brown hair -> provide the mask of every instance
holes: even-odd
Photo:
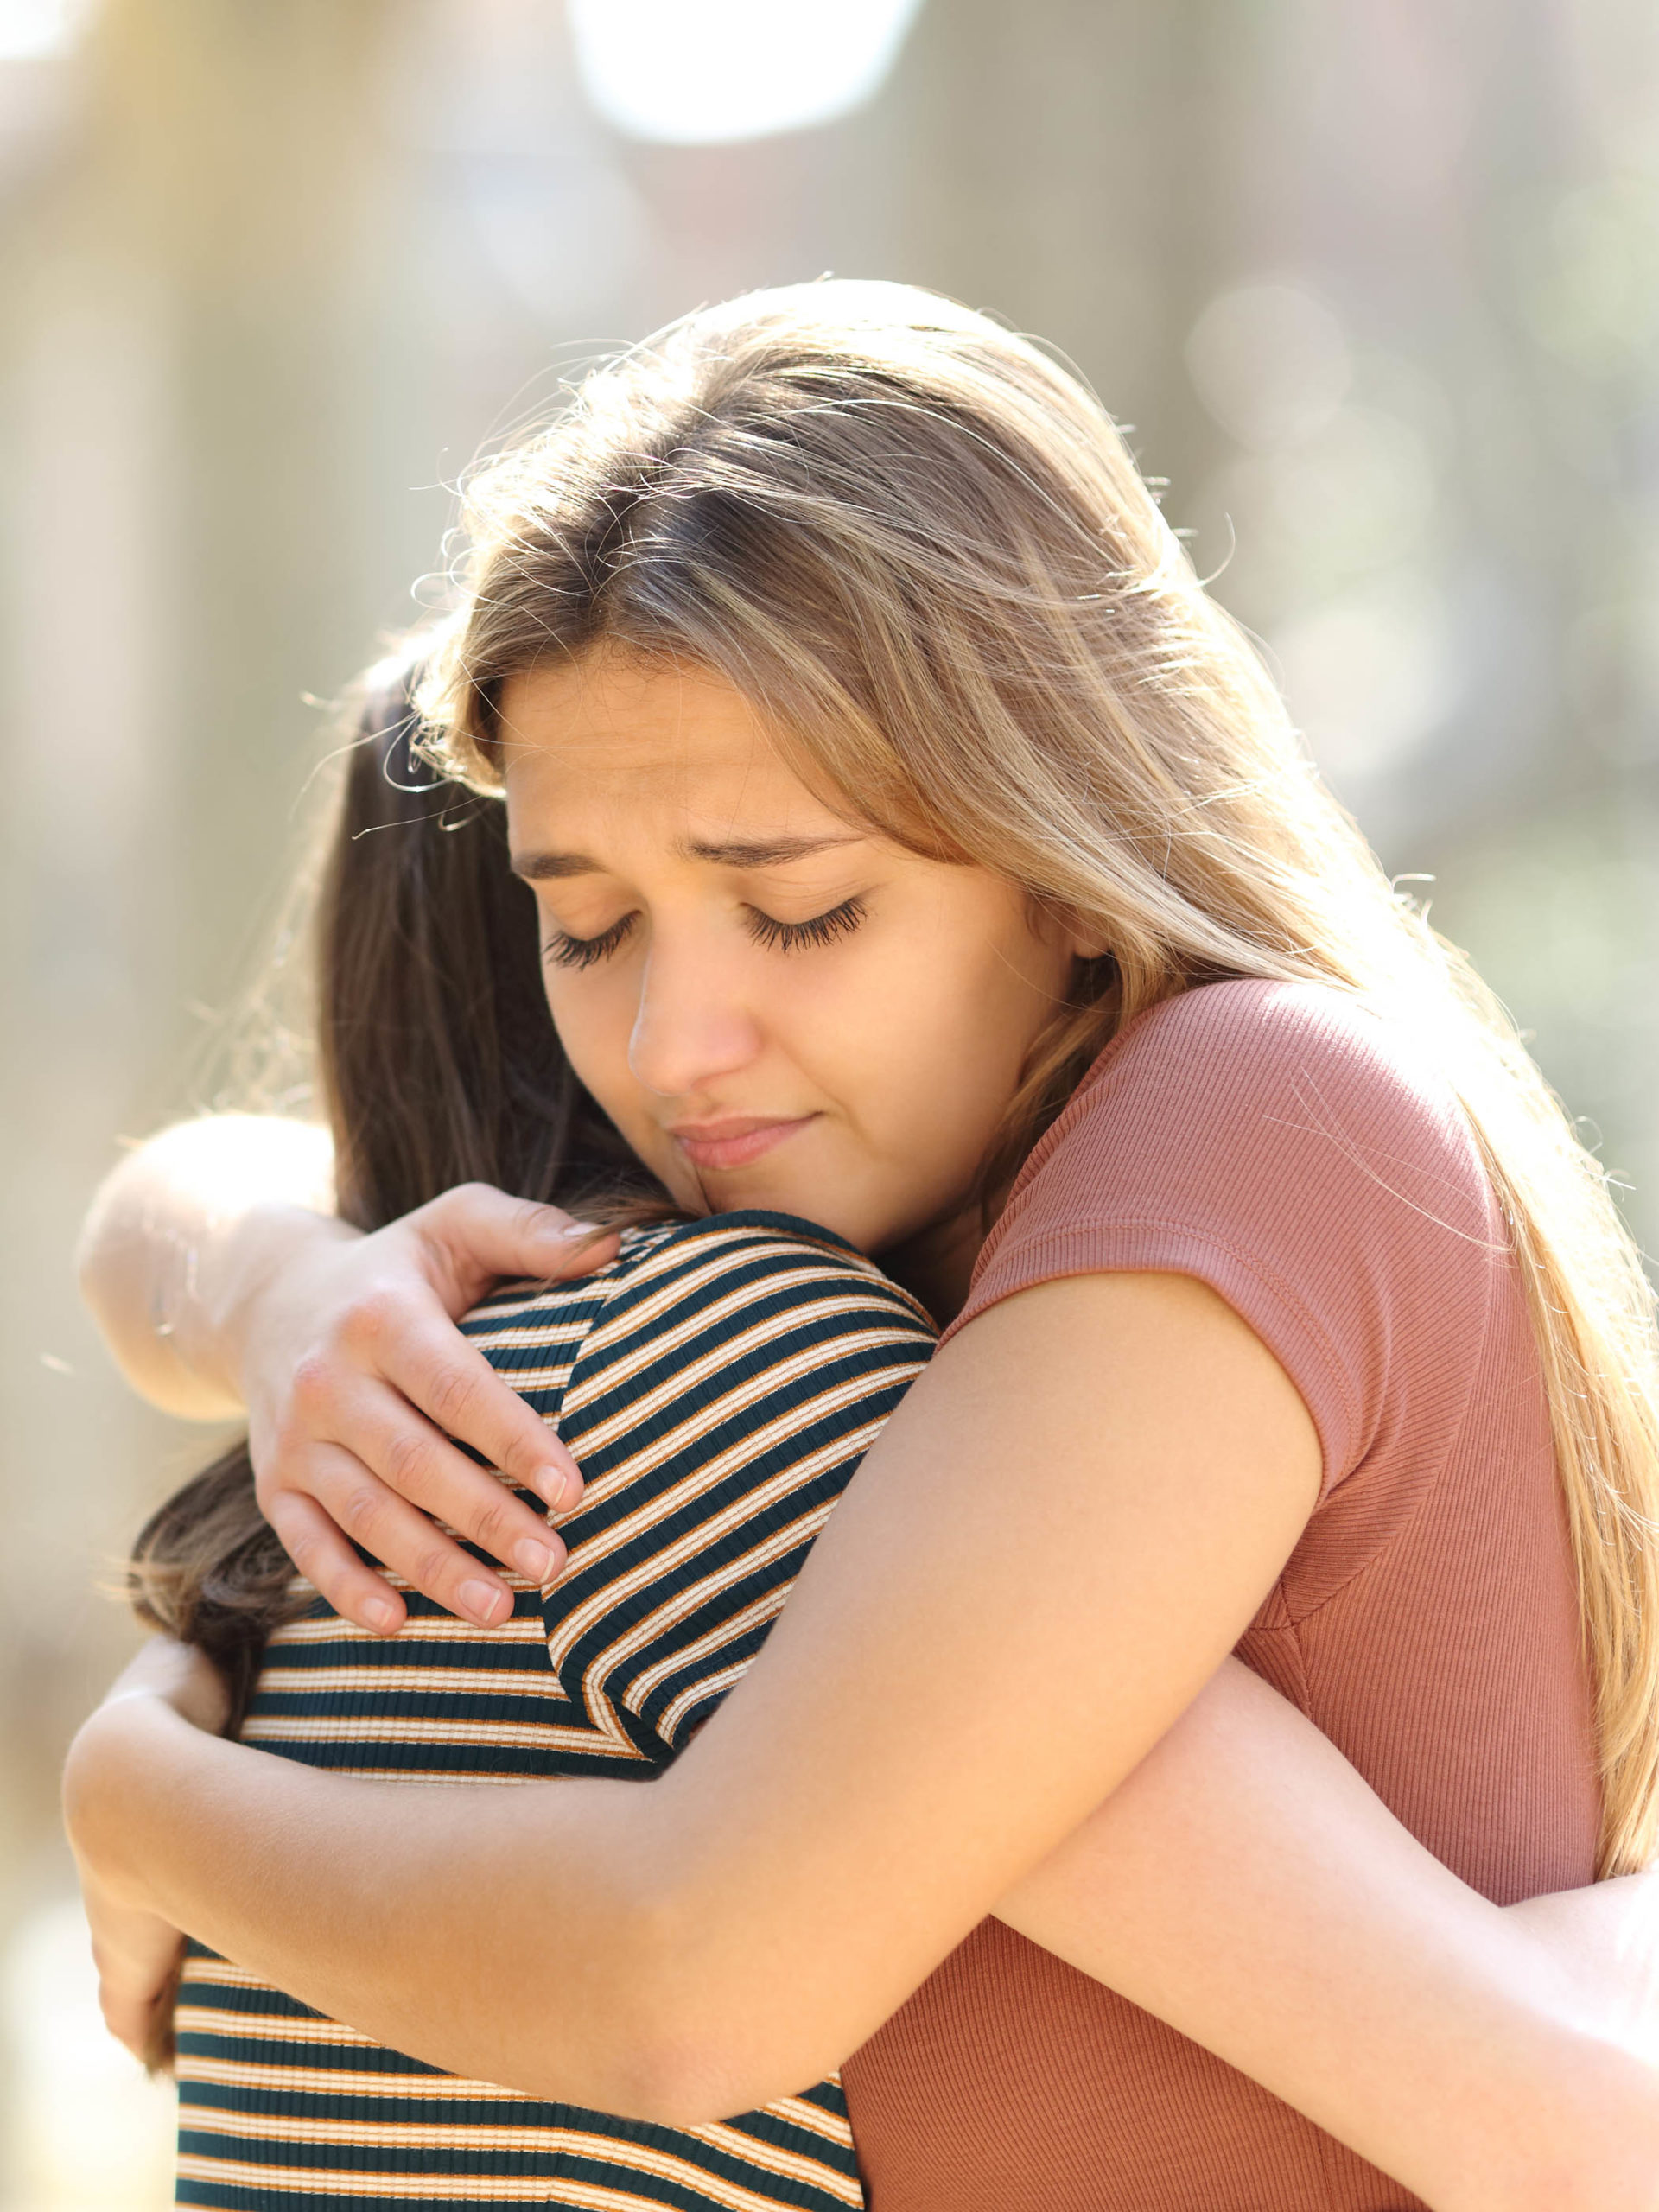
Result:
[[[575,1078],[552,1028],[542,989],[532,894],[508,870],[502,808],[438,774],[415,753],[410,665],[367,688],[332,824],[315,921],[315,1063],[335,1152],[338,1213],[359,1229],[372,1231],[460,1183],[480,1179],[525,1197],[635,1216],[664,1211],[661,1193]],[[203,1649],[219,1664],[232,1694],[232,1733],[244,1716],[266,1635],[308,1600],[256,1502],[247,1445],[239,1442],[184,1485],[149,1519],[135,1542],[127,1586],[140,1619]]]
[[[507,869],[504,812],[416,757],[411,660],[365,679],[327,840],[314,925],[315,1068],[335,1147],[337,1212],[365,1232],[381,1227],[461,1182],[481,1179],[524,1197],[579,1206],[588,1218],[663,1218],[675,1211],[575,1078],[552,1028],[542,989],[533,895]],[[141,1621],[207,1651],[231,1692],[225,1732],[240,1732],[269,1634],[312,1601],[258,1506],[245,1439],[185,1484],[149,1518],[136,1539],[127,1573],[128,1598]],[[158,2003],[143,2060],[153,2072],[173,2064],[172,2005]]]
[[[419,694],[434,759],[480,791],[499,788],[501,690],[510,677],[594,646],[707,666],[753,701],[804,775],[849,813],[912,846],[993,868],[1111,947],[1036,1053],[1007,1121],[1004,1170],[1119,1021],[1192,984],[1224,976],[1320,982],[1362,995],[1409,1023],[1438,1054],[1482,1149],[1523,1276],[1548,1395],[1596,1703],[1603,1798],[1602,1873],[1644,1866],[1659,1843],[1659,1411],[1652,1297],[1604,1180],[1499,1007],[1465,960],[1390,886],[1356,829],[1320,784],[1249,641],[1205,592],[1105,411],[1077,380],[1025,340],[938,296],[897,285],[825,283],[757,294],[689,317],[590,376],[557,422],[481,472],[470,489],[457,609]]]

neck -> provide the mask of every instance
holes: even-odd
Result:
[[[884,1270],[917,1297],[942,1327],[958,1314],[966,1299],[974,1264],[986,1235],[980,1208],[976,1205],[927,1228],[879,1255]]]

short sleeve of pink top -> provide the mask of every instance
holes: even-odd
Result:
[[[1408,1040],[1334,990],[1239,981],[1200,988],[1146,1013],[1115,1039],[1028,1161],[982,1253],[957,1332],[993,1303],[1049,1278],[1102,1270],[1168,1270],[1198,1276],[1229,1301],[1276,1355],[1308,1405],[1324,1447],[1323,1496],[1305,1535],[1240,1648],[1240,1656],[1315,1720],[1411,1829],[1464,1878],[1498,1902],[1591,1879],[1599,1813],[1573,1584],[1536,1356],[1500,1214],[1460,1110]],[[1392,2212],[1414,2200],[1240,2075],[1000,1925],[988,1921],[849,2065],[844,2077],[874,2212]]]

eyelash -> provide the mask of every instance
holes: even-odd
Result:
[[[787,951],[823,946],[856,929],[866,917],[862,901],[855,896],[822,914],[798,924],[783,923],[750,908],[749,932],[755,941],[767,947]]]
[[[748,931],[755,941],[771,949],[788,951],[825,946],[857,928],[866,916],[862,901],[855,896],[822,914],[797,924],[781,922],[750,908]],[[555,933],[543,946],[543,957],[559,967],[575,970],[587,969],[615,952],[632,931],[638,916],[628,913],[596,938],[580,938],[563,932]]]
[[[569,969],[582,970],[611,956],[632,931],[637,916],[626,914],[601,934],[588,939],[558,931],[543,944],[543,957],[556,965]]]

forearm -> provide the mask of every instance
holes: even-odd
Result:
[[[1595,2039],[1536,1948],[1493,1953],[1505,1924],[1404,1838],[1330,1747],[1313,1739],[1316,1778],[1224,1731],[1160,1795],[1157,1745],[1218,1666],[1300,1525],[1316,1470],[1306,1414],[1263,1354],[1181,1285],[1105,1276],[1029,1293],[976,1321],[976,1346],[947,1345],[889,1423],[817,1544],[763,1656],[669,1776],[647,1788],[571,1783],[448,1791],[343,1781],[225,1744],[128,1745],[92,1796],[114,1808],[93,1865],[130,1871],[130,1902],[183,1926],[320,2008],[450,2069],[653,2119],[706,2120],[797,2088],[847,2056],[999,1899],[1027,1930],[1185,2028],[1454,2212],[1516,2212],[1538,2195],[1496,2193],[1517,2139],[1546,2184],[1554,2150],[1518,2082],[1541,2085],[1581,2130],[1610,2077],[1587,2063]],[[1029,1871],[1075,1850],[1084,1912],[1068,1929],[1045,1927]],[[1105,1334],[1121,1346],[1112,1408],[1067,1409],[1066,1379]],[[1114,1795],[1154,1808],[1090,1882],[1090,1810]],[[1183,1380],[1231,1363],[1232,1388],[1197,1397]],[[1577,2166],[1554,2192],[1555,2212],[1583,2202]],[[1363,1822],[1382,1821],[1385,1839],[1369,1857]]]
[[[164,1410],[192,1418],[233,1417],[241,1403],[236,1369],[235,1318],[249,1294],[297,1244],[317,1235],[318,1217],[332,1212],[332,1147],[325,1129],[274,1117],[223,1115],[175,1126],[126,1155],[103,1183],[88,1213],[77,1257],[83,1295],[125,1376],[142,1395]]]
[[[1607,1981],[1630,1982],[1634,1897],[1564,1899],[1549,1941],[1470,1893],[1403,1832],[1331,1747],[1265,1687],[1230,1669],[1103,1810],[1004,1902],[1010,1923],[1237,2065],[1445,2212],[1647,2211],[1656,2116],[1654,2073],[1608,2035],[1618,2013]],[[505,1790],[359,1783],[215,1740],[152,1700],[92,1723],[70,1763],[67,1795],[72,1834],[112,1895],[178,1925],[331,2016],[451,2072],[670,2123],[702,2121],[799,2085],[753,2078],[754,2018],[733,2018],[730,1991],[709,2012],[710,1942],[760,2018],[780,1976],[737,1921],[687,1941],[683,1869],[696,1823],[677,1821],[672,1786],[567,1781]],[[1582,1946],[1586,1906],[1600,1929],[1605,1959],[1576,1974],[1550,1946]]]
[[[814,1548],[762,1656],[667,1776],[644,1790],[560,1783],[441,1795],[305,1775],[233,1745],[194,1747],[175,1774],[161,1745],[149,1760],[116,1759],[103,1790],[116,1822],[144,1806],[111,1847],[150,1885],[129,1899],[198,1934],[300,1996],[451,2069],[664,2120],[709,2120],[800,2089],[857,2049],[1001,1897],[1116,1788],[1216,1670],[1287,1555],[1318,1485],[1318,1440],[1281,1371],[1214,1294],[1175,1278],[1094,1277],[1033,1291],[976,1321],[976,1348],[945,1347],[889,1421]],[[1115,1414],[1065,1402],[1065,1383],[1105,1333],[1121,1348]],[[533,1990],[534,2005],[504,2018],[498,1999],[508,1986]],[[638,2068],[634,2089],[599,2078],[605,2065]],[[1211,1379],[1208,1395],[1173,1386],[1196,1371]],[[442,2022],[440,2048],[420,2015]],[[1008,1477],[1028,1456],[1033,1480]]]
[[[109,1894],[136,1911],[153,1912],[330,2017],[457,2075],[598,2108],[664,2119],[669,2058],[661,2038],[675,2018],[665,1946],[655,1945],[646,1786],[572,1780],[505,1789],[381,1783],[331,1775],[207,1735],[148,1697],[95,1715],[72,1751],[65,1783],[66,1815],[78,1854]]]
[[[1096,1816],[998,1908],[1011,1924],[1238,2067],[1444,2212],[1506,2212],[1530,2205],[1648,2207],[1659,2196],[1659,2082],[1634,2036],[1643,1962],[1632,1942],[1642,1901],[1584,1893],[1504,1914],[1470,1891],[1408,1835],[1330,1745],[1268,1688],[1232,1663]],[[1659,1941],[1649,1910],[1646,1970],[1650,1999]],[[1592,1958],[1582,1939],[1593,1923],[1603,1948]]]

